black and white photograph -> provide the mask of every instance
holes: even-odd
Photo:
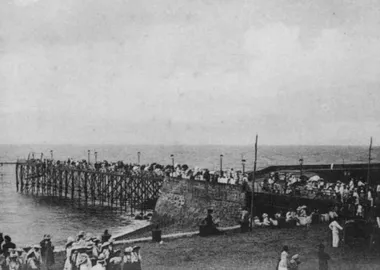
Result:
[[[380,1],[376,0],[0,0],[0,270],[169,270],[173,269],[274,270],[380,269]]]

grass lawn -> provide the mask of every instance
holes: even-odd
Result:
[[[331,248],[331,233],[327,225],[313,225],[308,232],[301,228],[285,229],[255,229],[253,233],[229,233],[222,236],[182,238],[165,242],[161,245],[157,243],[140,243],[143,261],[142,265],[143,269],[271,269],[275,270],[283,245],[288,245],[291,256],[298,253],[302,263],[298,269],[318,269],[317,250],[316,246],[321,242],[325,244],[327,253],[333,258],[329,263],[330,269],[380,269],[380,258],[379,253],[371,252],[359,247],[352,249],[348,247],[335,249]],[[63,270],[63,256],[58,254],[55,269]],[[163,228],[163,234],[167,233]]]

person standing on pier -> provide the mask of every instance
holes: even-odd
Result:
[[[332,232],[332,247],[333,247],[337,248],[339,244],[339,230],[343,230],[343,229],[336,220],[335,217],[332,222],[329,225],[329,227]]]

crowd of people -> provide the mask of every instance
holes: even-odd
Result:
[[[120,269],[122,265],[124,270],[141,269],[141,259],[140,248],[139,246],[127,247],[123,250],[117,249],[114,248],[114,242],[107,230],[106,230],[101,237],[95,237],[90,233],[86,233],[83,231],[79,232],[76,238],[69,236],[65,247],[66,253],[66,258],[64,268],[64,270],[88,270],[92,269],[101,270],[113,270]]]
[[[54,265],[54,247],[52,244],[50,235],[44,235],[43,240],[38,244],[23,248],[17,247],[15,243],[13,243],[11,238],[9,235],[5,235],[4,238],[2,233],[0,233],[0,269],[5,270],[29,270],[40,269],[43,264],[47,270],[51,269],[52,265]]]
[[[106,229],[103,235],[96,237],[91,233],[79,232],[76,238],[69,236],[65,245],[65,261],[63,270],[118,270],[122,268],[124,270],[137,270],[141,269],[141,255],[139,246],[127,247],[122,251],[119,249],[114,249],[114,241]],[[55,263],[54,248],[52,244],[50,235],[44,235],[43,240],[38,244],[23,248],[17,248],[8,235],[3,236],[0,232],[0,270],[30,270],[51,269]]]
[[[135,175],[148,174],[154,177],[170,177],[174,178],[195,180],[212,182],[214,183],[237,184],[243,184],[244,182],[248,182],[248,174],[242,172],[233,168],[222,171],[211,171],[207,169],[196,167],[192,168],[185,164],[163,165],[157,163],[145,164],[142,165],[138,164],[126,163],[122,161],[113,162],[109,162],[106,160],[93,163],[90,163],[85,160],[75,160],[71,158],[64,161],[48,159],[43,160],[39,159],[29,159],[30,162],[36,163],[45,168],[53,166],[60,168],[97,171],[102,172]]]
[[[315,199],[329,199],[334,201],[339,205],[345,208],[345,215],[349,214],[351,215],[364,217],[370,214],[376,202],[380,200],[380,185],[376,186],[377,187],[370,186],[361,178],[357,178],[351,177],[347,183],[343,183],[342,181],[328,182],[316,175],[309,178],[309,179],[300,177],[298,178],[291,174],[280,179],[277,174],[273,173],[266,179],[255,187],[255,191],[271,192],[271,193],[303,196]]]

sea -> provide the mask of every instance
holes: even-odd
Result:
[[[24,246],[39,243],[44,234],[50,234],[55,245],[59,246],[64,244],[68,236],[74,236],[81,230],[99,235],[107,228],[113,235],[121,233],[126,230],[132,221],[131,217],[119,211],[106,208],[84,208],[66,201],[51,197],[40,197],[18,193],[16,192],[15,175],[15,165],[3,165],[0,169],[0,232],[11,237],[17,245]],[[186,164],[191,167],[207,168],[211,170],[220,170],[220,155],[222,155],[222,169],[234,168],[236,170],[242,170],[242,159],[246,160],[245,167],[247,171],[252,170],[254,161],[254,145],[239,146],[203,145],[75,145],[0,145],[0,162],[24,159],[33,153],[37,157],[50,157],[50,150],[53,150],[54,159],[65,160],[69,157],[75,159],[87,159],[90,150],[90,160],[94,162],[94,152],[97,152],[98,160],[116,161],[120,160],[129,163],[137,163],[139,151],[141,165],[155,162],[161,164],[172,164],[170,155],[174,155],[174,162],[180,164]],[[368,162],[368,146],[363,146],[262,146],[258,145],[257,169],[272,165],[286,165],[299,164],[299,158],[303,159],[305,164],[333,164]],[[380,162],[380,147],[374,147],[372,153],[372,162]]]

